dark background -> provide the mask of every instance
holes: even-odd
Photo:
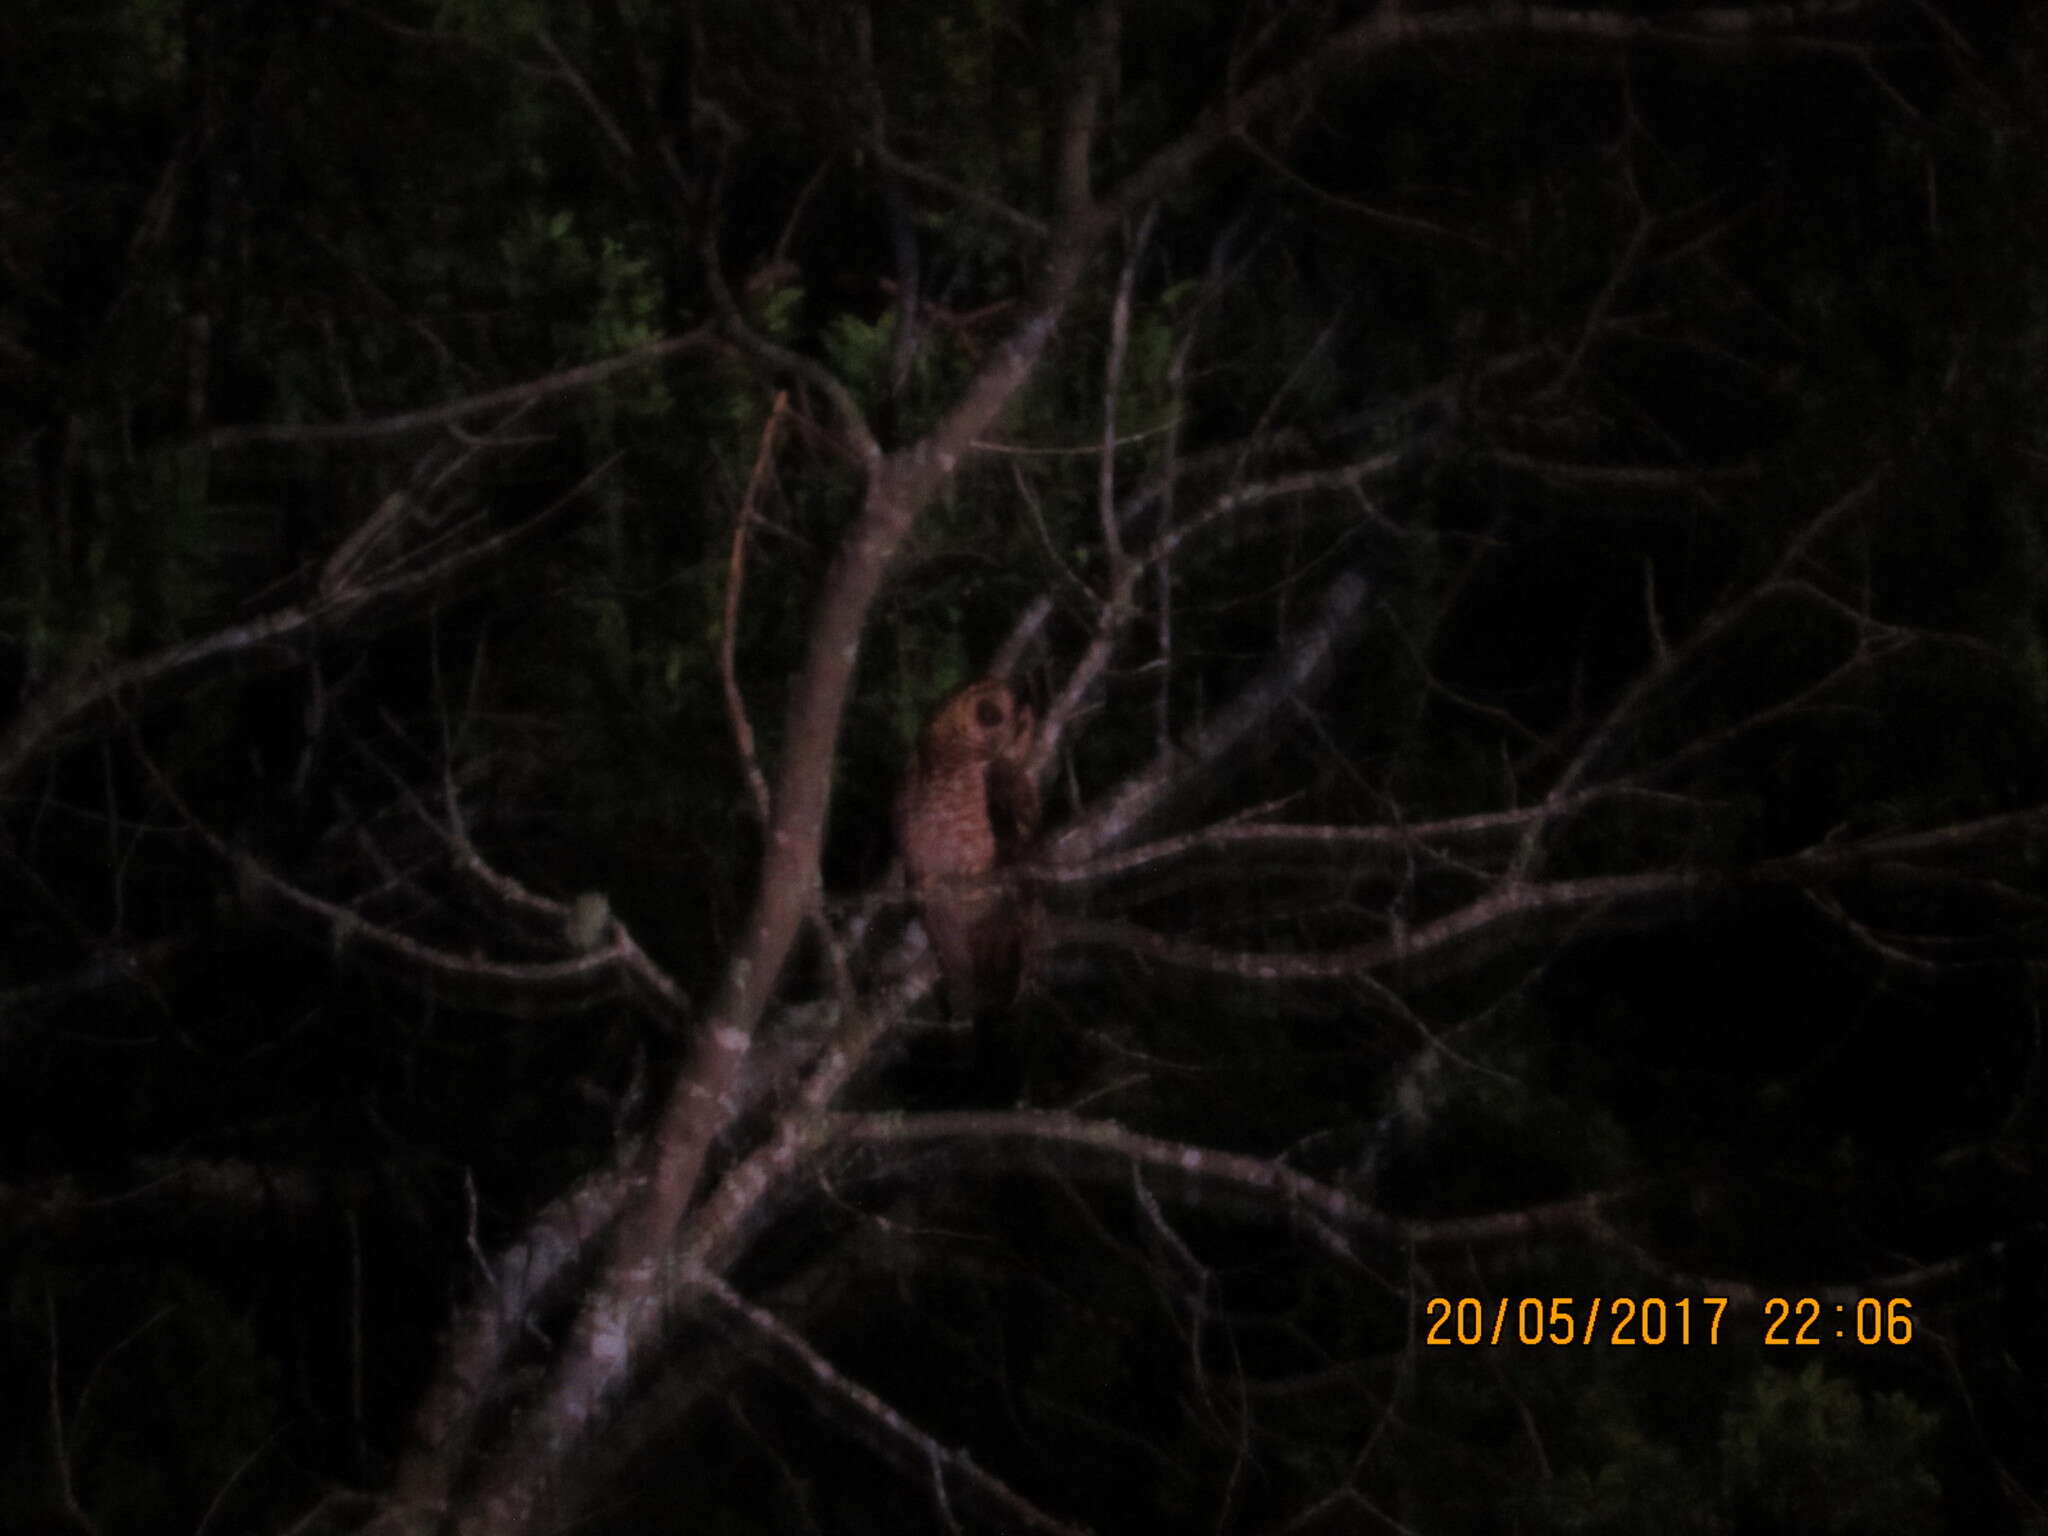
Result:
[[[1373,609],[1330,678],[1177,820],[1397,826],[1536,804],[1572,775],[1612,793],[1544,841],[1548,878],[1686,871],[1694,882],[1473,936],[1420,963],[1274,981],[1203,973],[1135,943],[1056,939],[1015,1026],[1046,1042],[1032,1102],[1284,1164],[1434,1235],[1414,1245],[1180,1192],[1038,1154],[854,1158],[780,1207],[727,1277],[783,1307],[825,1358],[1060,1518],[1103,1531],[2048,1532],[2048,1257],[2041,1203],[2048,577],[2048,41],[2037,10],[1877,6],[1773,35],[1706,43],[1476,28],[1344,64],[1215,150],[1100,250],[1027,392],[924,516],[873,617],[840,740],[823,880],[835,915],[880,914],[891,791],[924,711],[983,667],[1035,596],[1056,600],[1023,682],[1043,702],[1086,647],[1106,566],[1095,502],[1112,305],[1134,248],[1117,465],[1126,492],[1179,458],[1182,516],[1233,486],[1390,454],[1362,487],[1309,487],[1191,541],[1173,564],[1171,647],[1141,622],[1065,745],[1047,799],[1054,827],[1256,673],[1340,570],[1369,580]],[[560,936],[517,931],[460,885],[423,809],[452,788],[486,857],[553,898],[593,890],[691,997],[711,994],[751,902],[761,842],[724,714],[717,654],[733,523],[777,389],[791,401],[751,537],[736,670],[769,763],[818,590],[862,483],[804,360],[842,380],[887,449],[926,432],[1004,335],[1042,253],[991,201],[1049,220],[1057,124],[1081,54],[1078,6],[933,3],[877,12],[865,77],[853,7],[16,0],[0,66],[0,708],[25,748],[0,760],[0,1528],[104,1531],[338,1529],[368,1517],[479,1262],[577,1179],[625,1155],[691,1036],[614,996],[566,1009],[435,984],[258,889],[252,867],[449,953],[551,958]],[[577,1530],[942,1530],[929,1490],[704,1321],[685,1327],[583,1474]],[[1341,953],[1470,900],[1502,866],[1497,843],[1458,856],[1209,858],[1049,899],[1074,928],[1105,918],[1230,952]],[[1311,55],[1360,6],[1133,5],[1092,163],[1107,188],[1251,77]],[[1734,1294],[1717,1346],[1429,1348],[1427,1298]],[[176,648],[306,601],[348,533],[409,482],[430,510],[405,538],[519,536],[445,579],[191,657]],[[454,422],[493,445],[429,485],[463,445],[448,421],[323,435],[554,375],[713,322],[756,335]],[[1767,1348],[1758,1296],[1909,1297],[1910,1343]],[[956,1037],[926,1028],[860,1083],[859,1108],[971,1103]],[[792,1008],[830,992],[815,944],[779,982]],[[893,174],[867,143],[875,123],[945,185]],[[1611,1231],[1555,1217],[1554,1203],[1599,1193]],[[97,688],[90,706],[40,729],[38,702]],[[1853,846],[1838,879],[1797,862]]]

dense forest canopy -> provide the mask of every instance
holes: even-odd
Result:
[[[2041,1230],[2048,744],[2048,35],[2039,12],[1861,0],[1603,5],[557,0],[16,0],[0,89],[0,1229],[5,1235],[0,1528],[28,1531],[629,1531],[2048,1532],[2048,1241]],[[968,875],[902,870],[892,804]],[[1018,959],[1003,986],[961,984],[958,933]],[[1002,826],[997,777],[1042,810]]]

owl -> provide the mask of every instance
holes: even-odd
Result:
[[[918,738],[894,807],[896,836],[955,1015],[965,1018],[1005,1007],[1014,999],[1022,976],[1028,912],[1017,891],[996,874],[1015,859],[1036,831],[1040,803],[1027,765],[1034,739],[1034,716],[1005,679],[987,679],[960,690],[938,707]]]

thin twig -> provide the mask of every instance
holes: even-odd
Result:
[[[771,816],[770,790],[759,766],[755,737],[736,675],[736,639],[744,587],[747,538],[761,486],[772,457],[775,439],[788,407],[787,390],[776,392],[769,417],[763,428],[750,476],[735,516],[730,545],[719,648],[720,675],[728,719],[753,804],[762,826],[767,826]]]

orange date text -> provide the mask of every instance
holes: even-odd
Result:
[[[1587,1346],[1601,1344],[1618,1347],[1719,1344],[1727,1297],[1579,1297],[1517,1298],[1431,1297],[1425,1302],[1426,1344],[1434,1346],[1518,1345]]]
[[[1425,1344],[1436,1347],[1521,1345],[1636,1347],[1719,1345],[1729,1334],[1723,1325],[1730,1297],[1455,1297],[1435,1296],[1425,1299]],[[1826,1343],[1899,1346],[1911,1343],[1915,1334],[1910,1299],[1865,1297],[1839,1302],[1813,1297],[1776,1296],[1762,1299],[1762,1344],[1768,1347],[1815,1347]]]

